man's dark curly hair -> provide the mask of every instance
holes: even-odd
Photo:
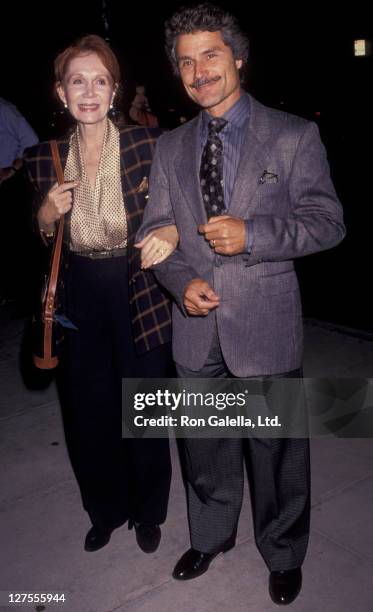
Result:
[[[249,47],[249,43],[248,39],[241,29],[237,20],[234,16],[220,8],[208,2],[193,6],[186,6],[179,9],[173,15],[165,24],[165,41],[166,51],[172,65],[175,74],[179,74],[178,65],[176,55],[176,47],[177,37],[182,34],[188,34],[200,31],[209,31],[211,32],[220,31],[225,44],[231,48],[234,59],[241,59],[244,67],[248,61]]]

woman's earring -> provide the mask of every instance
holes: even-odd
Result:
[[[67,109],[68,107],[67,103],[65,102],[64,104],[64,108]]]

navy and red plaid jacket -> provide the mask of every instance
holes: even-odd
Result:
[[[147,190],[139,187],[144,184],[144,178],[149,176],[156,141],[162,132],[161,129],[131,126],[120,129],[121,180],[127,219],[128,258],[129,276],[129,290],[133,337],[139,355],[171,340],[171,309],[169,299],[156,281],[152,272],[140,270],[140,251],[133,247],[137,231],[140,227],[146,202]],[[26,170],[34,191],[34,218],[42,200],[57,180],[49,142],[45,142],[30,148],[26,151],[24,159]],[[62,165],[64,169],[68,153],[69,138],[57,140]],[[65,220],[64,253],[64,267],[68,266],[69,236],[69,213]]]

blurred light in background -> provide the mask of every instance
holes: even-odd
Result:
[[[370,40],[362,39],[356,39],[358,40],[354,40],[354,54],[356,57],[367,56],[371,55],[371,42]]]

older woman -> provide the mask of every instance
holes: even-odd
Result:
[[[67,442],[72,464],[80,489],[84,507],[93,523],[85,539],[85,551],[95,551],[107,544],[113,530],[128,521],[130,529],[134,524],[138,545],[146,552],[154,552],[161,538],[160,525],[166,518],[171,472],[168,441],[163,439],[143,440],[121,439],[121,377],[162,377],[170,375],[171,361],[170,345],[171,327],[169,301],[145,267],[165,258],[175,247],[177,239],[176,228],[166,227],[146,238],[143,262],[134,246],[136,232],[141,224],[153,151],[159,130],[130,126],[119,130],[107,116],[119,92],[120,72],[116,57],[103,39],[93,34],[82,38],[62,52],[55,60],[56,89],[59,97],[77,124],[69,137],[57,141],[66,182],[58,187],[48,142],[29,149],[25,161],[35,192],[36,216],[44,242],[52,242],[56,223],[62,214],[66,216],[65,255],[62,276],[66,316],[77,329],[66,329],[61,356],[62,402]]]

